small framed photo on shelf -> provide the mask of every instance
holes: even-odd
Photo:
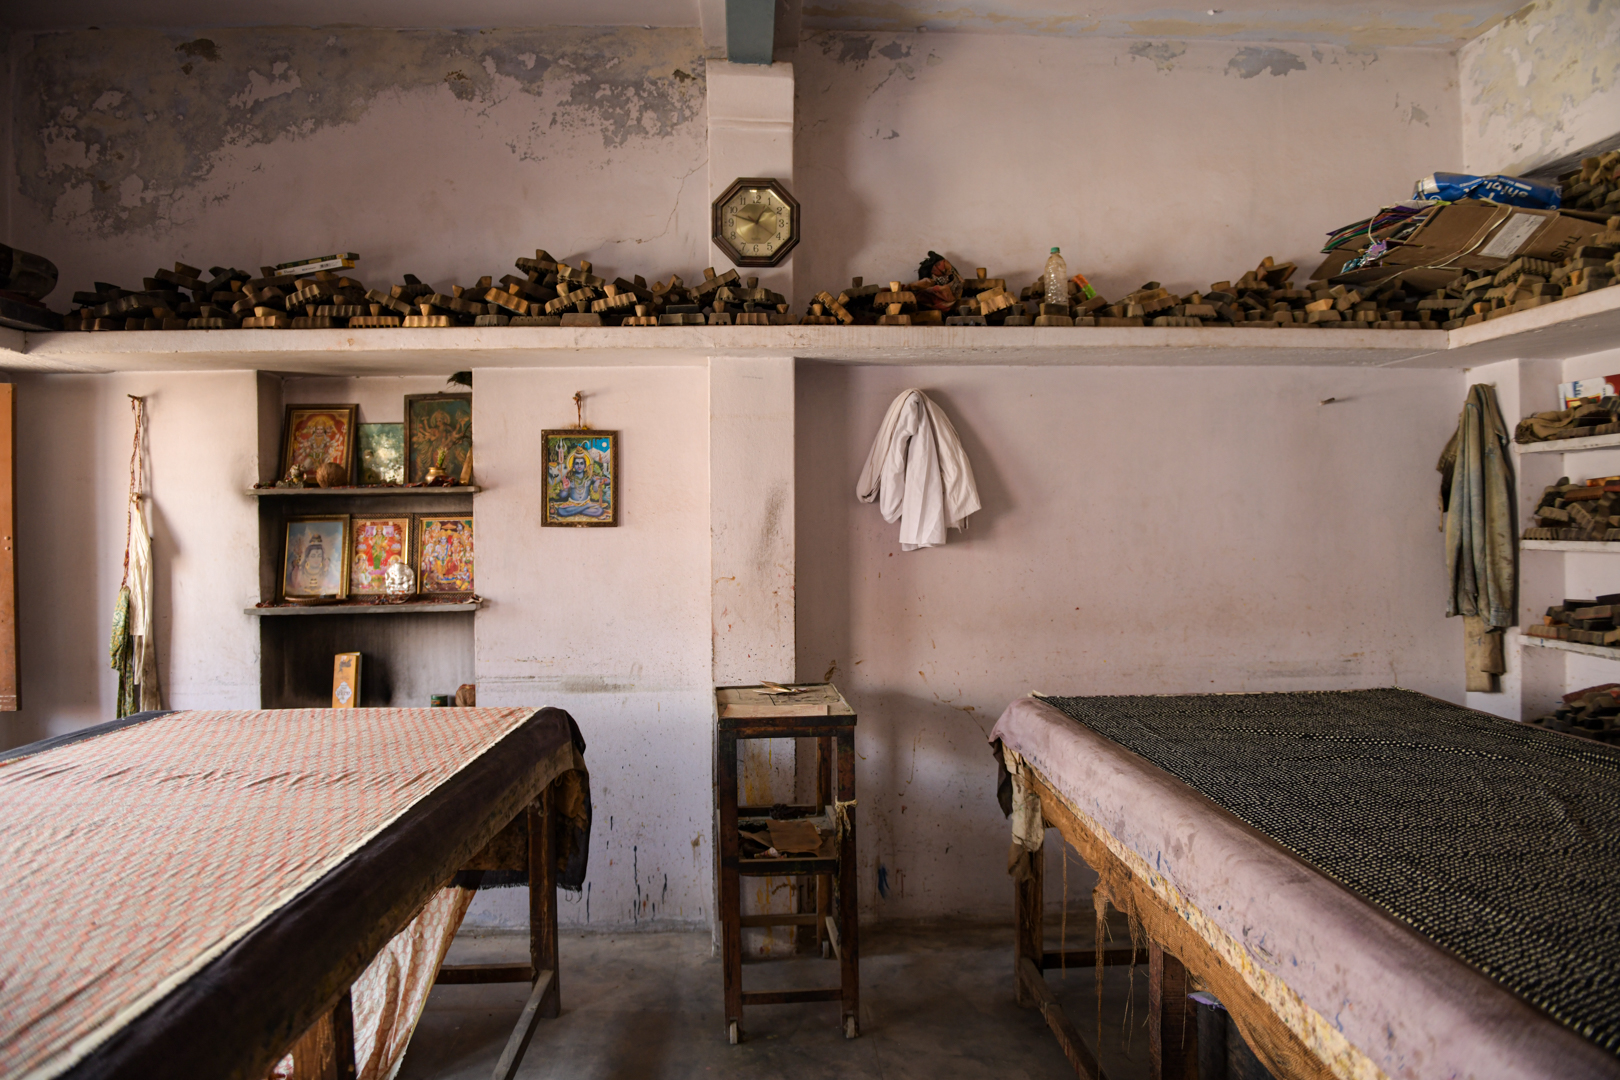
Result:
[[[346,477],[353,477],[353,471],[358,409],[356,405],[294,405],[286,406],[279,478],[285,478],[293,464],[301,467],[306,477],[313,481],[320,466],[331,463],[340,466]]]
[[[356,517],[351,518],[350,531],[352,536],[348,594],[352,596],[386,596],[386,578],[390,565],[399,561],[409,567],[411,559],[411,517]]]
[[[406,395],[403,437],[406,483],[423,483],[443,475],[457,482],[470,481],[468,470],[472,446],[472,395],[467,393]]]
[[[619,503],[618,432],[587,429],[568,429],[542,431],[545,474],[542,526],[616,526],[619,522]]]
[[[423,516],[416,517],[417,591],[424,596],[471,596],[474,592],[474,520],[472,516]]]
[[[358,425],[358,458],[361,486],[401,485],[405,484],[404,425],[400,423],[363,423]]]
[[[347,598],[348,576],[349,518],[346,514],[290,518],[287,522],[281,580],[283,599],[295,602],[333,601]]]

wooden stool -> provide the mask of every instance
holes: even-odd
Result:
[[[719,903],[727,1033],[732,1045],[742,1041],[743,1006],[839,1000],[845,1038],[858,1037],[858,942],[855,798],[854,711],[831,684],[800,684],[792,686],[718,687],[715,787],[719,856]],[[816,926],[817,940],[840,961],[840,984],[837,988],[745,992],[742,988],[742,927]],[[744,739],[814,737],[817,741],[815,805],[738,806],[738,743]],[[741,915],[741,876],[794,876],[815,875],[818,905],[815,914]],[[807,819],[831,835],[815,856],[741,857],[740,823]],[[829,898],[837,916],[829,914]]]

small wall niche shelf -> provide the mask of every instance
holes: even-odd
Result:
[[[421,496],[446,496],[476,494],[481,491],[481,487],[474,485],[455,485],[451,486],[418,487],[388,486],[316,488],[254,488],[245,490],[247,495],[260,498],[271,497],[341,496],[360,497]]]
[[[1520,544],[1521,550],[1532,550],[1572,552],[1620,553],[1620,542],[1610,541],[1569,541],[1547,540],[1522,540]]]
[[[1519,639],[1524,646],[1562,651],[1613,660],[1620,661],[1620,648],[1536,637],[1520,634]]]
[[[244,608],[246,614],[259,617],[297,616],[391,615],[434,613],[459,613],[476,611],[484,605],[484,599],[455,602],[415,601],[396,604],[339,602],[330,604],[304,605],[291,604]]]
[[[1564,452],[1587,450],[1610,449],[1620,449],[1620,434],[1605,435],[1582,437],[1527,444],[1513,444],[1514,452],[1521,454]]]

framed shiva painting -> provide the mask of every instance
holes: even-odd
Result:
[[[619,502],[618,432],[587,429],[542,431],[545,470],[542,526],[616,526],[619,522]]]
[[[289,518],[286,525],[281,576],[281,592],[284,600],[299,603],[339,600],[348,597],[348,556],[349,518],[346,514]]]

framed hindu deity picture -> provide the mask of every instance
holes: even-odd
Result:
[[[397,561],[410,566],[412,549],[410,542],[412,520],[409,516],[395,517],[356,517],[351,520],[351,552],[348,593],[352,596],[378,596],[386,594],[386,575],[391,564]]]
[[[286,407],[279,478],[285,478],[290,468],[295,464],[301,467],[311,481],[322,464],[335,463],[342,467],[347,476],[352,476],[357,424],[357,405],[290,405]]]
[[[587,429],[542,431],[545,470],[542,526],[616,526],[619,522],[619,503],[618,432]]]
[[[419,484],[429,480],[429,469],[435,469],[456,480],[463,476],[472,450],[472,395],[464,393],[406,395],[403,440],[406,483]]]
[[[405,484],[404,427],[402,423],[360,423],[358,427],[358,460],[361,486],[401,485]]]
[[[417,592],[425,596],[471,596],[474,591],[474,519],[470,516],[423,516],[416,517]]]
[[[297,602],[345,599],[348,591],[348,561],[349,517],[345,515],[292,517],[287,521],[281,579],[282,596],[285,600]]]

